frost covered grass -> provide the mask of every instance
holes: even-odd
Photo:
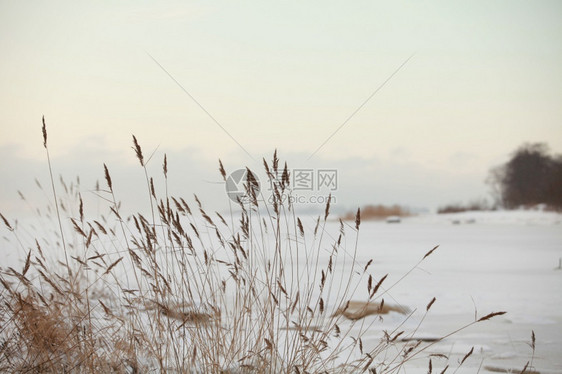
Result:
[[[339,372],[398,373],[409,360],[423,358],[429,371],[443,372],[461,367],[473,353],[472,348],[457,362],[442,354],[430,354],[429,349],[438,342],[472,325],[483,323],[506,312],[492,312],[432,340],[417,339],[414,335],[436,301],[434,297],[428,300],[419,323],[411,330],[402,329],[401,324],[375,338],[367,333],[382,321],[380,315],[390,311],[408,320],[414,311],[385,301],[384,295],[407,276],[409,271],[390,285],[386,284],[387,275],[375,271],[372,259],[364,260],[357,257],[357,245],[360,236],[361,216],[359,209],[352,225],[340,221],[338,231],[327,232],[331,205],[312,224],[299,218],[283,195],[290,193],[288,165],[281,166],[275,152],[271,163],[264,161],[264,168],[272,188],[273,199],[268,202],[259,193],[254,175],[249,169],[245,186],[246,198],[233,205],[229,217],[207,211],[195,195],[193,204],[180,197],[156,194],[154,179],[149,175],[141,146],[133,136],[133,149],[145,176],[150,213],[122,217],[118,186],[114,186],[109,167],[102,168],[106,186],[96,191],[107,213],[91,218],[87,214],[78,183],[55,182],[51,172],[51,202],[40,216],[54,229],[46,235],[29,240],[11,218],[0,216],[11,237],[12,249],[22,254],[21,267],[1,268],[0,311],[0,370],[12,372],[103,372],[280,373],[314,373]],[[422,252],[412,271],[434,253],[435,248]],[[164,155],[162,170],[167,191],[168,165]],[[44,146],[48,154],[46,125],[43,121]],[[226,172],[221,161],[218,169],[225,180]]]

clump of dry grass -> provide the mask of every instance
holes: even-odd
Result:
[[[391,312],[395,312],[407,315],[412,311],[404,306],[384,303],[384,298],[380,303],[376,303],[364,301],[360,301],[352,300],[343,307],[337,309],[333,315],[335,317],[342,315],[351,320],[358,320],[366,317],[370,315],[378,315],[387,314]]]
[[[392,216],[399,217],[407,217],[412,215],[409,210],[401,206],[397,205],[386,206],[386,205],[379,204],[377,205],[367,205],[361,209],[361,215],[363,220],[383,220],[387,218]],[[347,212],[341,219],[351,221],[355,219],[355,214],[352,212]]]
[[[280,165],[276,151],[271,162],[263,161],[273,194],[270,204],[259,194],[253,173],[249,172],[246,184],[247,200],[238,202],[238,212],[231,212],[230,225],[221,214],[208,212],[196,195],[191,206],[181,197],[169,196],[167,192],[168,169],[166,155],[163,162],[164,194],[158,195],[139,142],[133,136],[133,149],[144,171],[150,206],[150,217],[139,213],[124,218],[109,168],[104,164],[105,188],[95,189],[101,201],[106,203],[107,215],[87,217],[78,182],[69,186],[61,179],[68,200],[59,199],[51,172],[52,200],[44,217],[56,227],[46,237],[34,239],[33,246],[28,245],[8,218],[1,217],[14,239],[13,246],[26,254],[22,270],[1,269],[0,312],[0,370],[14,372],[123,372],[170,371],[200,373],[243,373],[398,372],[405,362],[423,353],[433,343],[397,339],[413,336],[414,332],[390,331],[374,343],[363,342],[366,332],[379,320],[368,315],[392,311],[410,314],[404,307],[384,305],[379,290],[387,276],[375,282],[371,268],[372,260],[363,263],[357,257],[357,243],[362,216],[357,210],[352,227],[340,222],[340,231],[332,238],[326,226],[330,212],[329,198],[324,214],[311,223],[296,216],[292,207],[283,196],[290,192],[288,167]],[[44,146],[48,151],[46,126],[43,122]],[[473,322],[480,323],[498,314],[491,314]],[[226,172],[221,161],[218,170],[225,179]],[[435,248],[425,254],[416,267],[433,252]],[[429,311],[435,299],[428,304],[425,313]],[[367,293],[358,292],[366,287]]]

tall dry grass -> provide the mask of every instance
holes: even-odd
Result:
[[[208,211],[195,195],[192,203],[167,194],[168,165],[166,155],[163,160],[164,194],[158,196],[139,142],[133,136],[133,148],[145,176],[150,213],[123,217],[118,195],[124,193],[114,186],[109,167],[104,164],[105,187],[96,190],[108,214],[88,218],[78,183],[55,182],[51,171],[51,200],[42,216],[53,228],[30,245],[11,219],[1,216],[5,227],[10,232],[13,249],[22,252],[22,267],[2,269],[0,277],[0,370],[9,372],[126,373],[154,372],[213,373],[317,373],[344,372],[398,373],[407,361],[427,354],[431,373],[432,362],[426,350],[449,335],[431,342],[416,341],[413,337],[414,331],[388,331],[374,343],[364,341],[366,334],[379,320],[367,316],[392,311],[411,314],[405,307],[386,305],[380,291],[387,276],[375,276],[370,261],[363,263],[357,258],[357,241],[360,233],[361,215],[358,209],[352,225],[340,221],[339,232],[331,233],[326,230],[330,206],[312,224],[298,217],[283,195],[290,193],[289,172],[286,163],[282,168],[276,152],[270,164],[264,160],[264,168],[272,187],[273,198],[270,203],[259,193],[254,175],[250,170],[245,186],[247,198],[232,206],[228,221],[220,213]],[[488,314],[461,328],[485,321],[504,312]],[[43,121],[44,147],[48,151],[46,125]],[[226,172],[221,161],[218,172],[226,180]],[[434,252],[435,248],[425,254],[416,266]],[[424,314],[430,311],[434,299],[429,301]],[[446,371],[449,364],[446,359],[442,364]]]

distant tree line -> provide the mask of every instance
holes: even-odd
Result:
[[[540,204],[545,204],[552,208],[562,209],[562,155],[551,155],[547,145],[543,143],[521,145],[512,155],[510,160],[505,164],[492,169],[487,182],[492,186],[494,195],[498,203],[508,209],[516,208],[520,206],[528,206]]]
[[[439,214],[454,213],[458,213],[468,211],[486,211],[494,209],[490,205],[486,199],[478,199],[470,201],[468,204],[458,203],[452,203],[438,208],[437,213]]]

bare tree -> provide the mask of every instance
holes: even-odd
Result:
[[[524,144],[517,149],[506,164],[493,168],[490,172],[487,182],[491,186],[497,202],[509,209],[524,205],[546,204],[558,208],[562,208],[562,156],[552,157],[545,143],[535,143],[533,144]]]

